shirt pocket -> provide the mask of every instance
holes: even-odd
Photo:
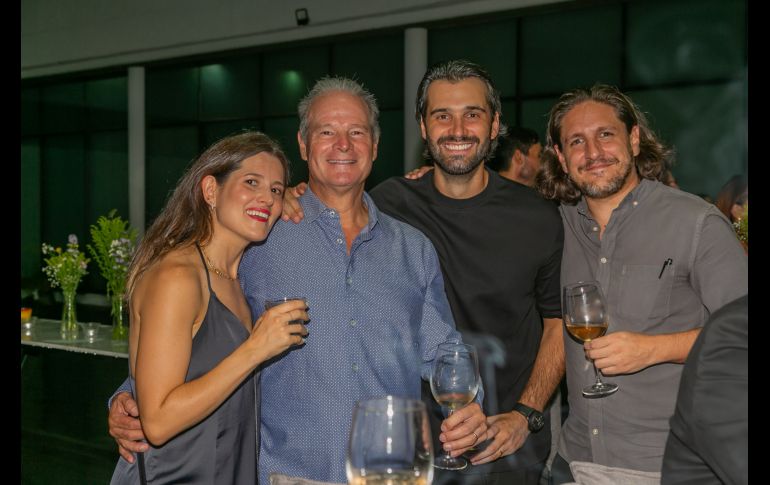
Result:
[[[666,267],[661,276],[661,265],[623,265],[620,277],[619,296],[617,304],[612,310],[632,323],[636,321],[640,322],[662,318],[669,314],[669,303],[674,280],[674,266]]]

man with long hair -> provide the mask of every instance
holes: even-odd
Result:
[[[564,226],[564,250],[561,269],[561,285],[596,279],[606,296],[609,315],[609,334],[582,344],[563,334],[570,412],[562,432],[553,472],[556,483],[572,480],[566,462],[579,461],[649,472],[659,472],[683,363],[709,313],[748,292],[747,260],[726,219],[714,206],[693,195],[660,183],[670,165],[672,152],[657,139],[639,108],[617,88],[598,84],[589,89],[578,89],[563,94],[550,112],[542,171],[537,178],[538,188],[546,198],[559,200]],[[619,391],[607,397],[589,400],[581,395],[581,389],[594,381],[594,371],[586,358],[593,360],[597,368],[619,385]]]

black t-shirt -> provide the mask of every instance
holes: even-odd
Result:
[[[484,192],[468,199],[454,199],[444,196],[435,188],[432,171],[416,181],[395,176],[376,186],[370,194],[380,210],[421,230],[433,243],[439,256],[448,298],[458,329],[496,335],[503,343],[507,354],[505,366],[495,372],[499,412],[511,411],[530,377],[542,335],[542,318],[560,318],[560,269],[563,241],[563,225],[556,206],[538,195],[533,189],[506,179],[487,169],[489,180]],[[528,442],[534,439],[549,433],[530,435]]]

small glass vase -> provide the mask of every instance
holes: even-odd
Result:
[[[113,294],[111,298],[113,328],[112,329],[112,340],[126,340],[128,336],[128,330],[124,323],[124,294]]]
[[[63,291],[63,305],[60,332],[63,339],[73,339],[77,338],[78,328],[76,314],[76,303],[75,299],[76,295],[76,291],[72,290],[73,291]]]

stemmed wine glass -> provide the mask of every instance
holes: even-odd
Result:
[[[608,319],[605,298],[598,283],[594,281],[580,282],[565,286],[564,291],[564,323],[569,334],[582,342],[586,342],[604,335],[608,327]],[[616,384],[602,382],[601,375],[592,360],[596,379],[595,383],[582,389],[582,394],[587,398],[595,398],[604,397],[614,393],[619,389]]]
[[[448,415],[473,401],[478,390],[480,382],[477,353],[475,348],[471,345],[454,342],[444,342],[438,346],[430,378],[430,385],[433,396],[440,405],[448,409]],[[434,460],[434,466],[442,469],[453,470],[461,470],[468,466],[467,460],[461,457],[454,458],[447,452]]]
[[[431,485],[434,469],[431,465],[433,455],[431,433],[425,404],[421,401],[390,396],[382,398],[360,401],[355,406],[352,420],[346,465],[347,480],[350,485],[399,484],[410,484]]]

